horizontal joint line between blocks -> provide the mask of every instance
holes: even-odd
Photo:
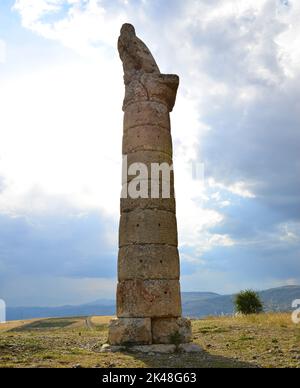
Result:
[[[161,150],[153,149],[149,149],[145,150],[141,149],[136,149],[138,150],[135,150],[128,152],[125,154],[122,155],[127,155],[134,154],[140,152],[156,152],[161,153],[167,155],[171,158],[172,158],[173,153],[169,153]],[[154,163],[158,163],[156,162],[151,162]],[[164,163],[163,161],[162,163]]]
[[[126,215],[130,213],[139,212],[137,213],[143,212],[145,211],[150,212],[156,215],[158,211],[159,213],[164,212],[169,214],[167,215],[174,215],[176,219],[176,212],[174,211],[167,210],[163,209],[153,208],[147,208],[147,209],[139,207],[137,207],[133,209],[128,211],[122,211],[122,208],[120,214],[121,216],[122,214]],[[177,218],[176,221],[177,223]],[[142,219],[141,222],[143,221]],[[146,242],[145,244],[147,244]]]
[[[145,208],[135,207],[137,208],[127,210],[125,211],[121,209],[121,216],[124,213],[125,214],[133,212],[137,210],[150,210],[157,211],[155,210],[161,211],[165,211],[174,215],[176,215],[176,211],[174,210],[175,211],[165,209],[161,209],[156,207],[157,208]],[[133,198],[132,200],[134,200]]]
[[[172,247],[174,247],[174,245],[172,245],[165,243],[138,243],[134,244],[129,244],[121,246],[122,247],[134,245],[143,245],[141,246],[148,245],[160,245],[160,246],[162,245]],[[177,249],[177,246],[176,247]]]
[[[177,243],[176,245],[174,244],[156,243],[140,243],[136,242],[138,243],[131,243],[127,244],[119,245],[119,248],[121,248],[129,246],[142,245],[142,246],[153,245],[165,246],[176,247],[177,249],[178,245]]]
[[[170,126],[168,127],[164,127],[158,124],[153,124],[147,123],[149,124],[139,124],[131,126],[127,128],[124,127],[123,131],[124,133],[125,134],[128,130],[133,129],[138,127],[142,127],[149,126],[155,127],[168,131],[169,134],[170,132]]]
[[[167,103],[164,103],[160,100],[153,99],[149,98],[150,99],[143,99],[127,103],[127,104],[123,106],[123,110],[124,112],[130,107],[133,105],[144,103],[153,103],[161,105],[167,108],[169,114],[169,108]]]
[[[131,281],[139,280],[142,281],[179,281],[179,277],[173,278],[154,278],[150,277],[144,278],[133,277],[129,278],[124,278],[122,279],[118,278],[118,282]]]

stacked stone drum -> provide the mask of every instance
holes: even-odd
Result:
[[[109,329],[109,344],[114,345],[136,345],[186,343],[191,341],[191,328],[190,321],[181,317],[180,270],[178,246],[173,170],[167,175],[163,173],[152,174],[153,166],[172,165],[172,145],[170,121],[170,113],[174,107],[179,81],[178,76],[161,74],[152,54],[142,41],[137,37],[133,25],[126,24],[122,27],[118,45],[119,53],[123,64],[125,88],[124,110],[123,154],[126,161],[122,181],[121,215],[119,233],[118,279],[117,294],[117,319],[111,321]],[[129,188],[136,183],[137,176],[127,174],[131,165],[138,166],[147,166],[148,175],[139,176],[141,180],[138,187],[147,187],[147,195],[131,197]],[[168,188],[165,192],[162,187]]]

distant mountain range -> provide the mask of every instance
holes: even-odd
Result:
[[[18,320],[34,318],[59,317],[81,316],[104,315],[115,315],[115,301],[103,299],[95,301],[91,303],[81,305],[54,307],[7,307],[7,320]],[[193,318],[199,318],[211,315],[229,315],[234,313],[234,308],[233,303],[234,295],[220,295],[215,293],[201,292],[182,292],[183,315]],[[259,292],[264,304],[265,311],[280,311],[284,312],[292,310],[292,302],[296,299],[300,299],[300,286],[287,286],[267,290]]]
[[[183,310],[185,316],[194,317],[202,317],[210,315],[230,315],[234,313],[234,306],[233,302],[235,295],[225,295],[211,294],[207,297],[203,297],[202,293],[199,293],[199,298],[197,298],[197,293],[183,293],[182,296]],[[282,287],[270,289],[258,292],[263,302],[265,312],[286,312],[292,310],[292,302],[296,299],[300,299],[300,286],[285,286],[287,287]],[[192,294],[192,298],[190,298],[190,294]]]

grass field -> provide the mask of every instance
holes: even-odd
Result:
[[[111,317],[92,317],[49,319],[11,322],[0,326],[0,367],[91,367],[96,368],[107,367],[111,368],[118,367],[217,367],[225,368],[251,367],[295,367],[300,368],[300,325],[292,324],[290,314],[264,314],[245,317],[230,317],[210,318],[193,321],[194,342],[202,346],[203,352],[199,354],[186,354],[152,355],[128,353],[100,353],[101,346],[107,340],[107,325]]]

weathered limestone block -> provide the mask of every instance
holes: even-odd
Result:
[[[144,101],[129,105],[126,109],[124,115],[124,132],[131,128],[149,125],[151,126],[164,128],[165,129],[170,130],[170,118],[168,108],[164,104],[156,102]]]
[[[119,252],[118,267],[118,275],[119,281],[133,279],[172,279],[179,280],[179,256],[177,247],[166,245],[157,245],[147,244],[145,245],[131,245],[120,248]]]
[[[152,319],[152,329],[153,343],[162,344],[166,344],[178,341],[181,343],[187,343],[192,341],[192,331],[191,324],[190,320],[183,318],[161,318],[157,319]]]
[[[152,344],[151,324],[151,318],[119,318],[111,321],[109,325],[109,343],[112,345],[129,345],[133,344],[138,345]]]
[[[155,101],[160,102],[167,105],[169,112],[172,112],[175,102],[177,91],[179,84],[179,78],[177,75],[163,74],[148,74],[146,73],[141,76],[141,81],[147,91],[148,97],[150,101]]]
[[[122,148],[123,155],[133,152],[140,151],[152,151],[163,152],[167,154],[172,158],[172,141],[170,131],[162,128],[148,125],[148,126],[133,127],[124,132],[123,141],[123,150]]]
[[[116,345],[112,345],[108,343],[104,344],[103,344],[101,348],[100,353],[114,353],[121,352],[126,350],[126,346]],[[143,345],[147,347],[150,345]]]
[[[149,179],[153,178],[153,180],[160,178],[166,181],[174,182],[174,175],[172,158],[167,154],[163,152],[151,151],[138,151],[131,153],[127,154],[127,174],[122,174],[122,184],[129,182],[135,178],[142,179]]]
[[[145,101],[149,101],[147,90],[143,84],[142,83],[139,76],[136,76],[136,78],[131,80],[129,84],[127,86],[125,90],[125,96],[123,104],[123,110],[127,110],[126,109],[129,105],[133,103]]]
[[[156,74],[150,73],[152,74],[143,73],[145,74],[135,74],[126,88],[125,97],[123,105],[123,109],[126,110],[127,107],[134,103],[147,100],[151,101],[155,101],[163,104],[168,107],[170,113],[174,107],[176,95],[179,83],[179,77],[176,75]]]
[[[134,346],[130,348],[130,352],[143,353],[149,354],[153,353],[162,354],[166,354],[175,353],[177,349],[175,345],[169,344],[151,344],[153,345],[148,345]]]
[[[123,183],[122,188],[122,199],[130,199],[134,201],[138,199],[146,199],[150,202],[148,208],[155,208],[159,209],[158,203],[158,199],[166,200],[170,199],[174,200],[175,198],[173,173],[171,173],[171,180],[165,179],[161,175],[159,180],[153,180],[149,179],[145,181],[139,177],[132,177],[129,182]],[[147,208],[146,201],[141,201],[141,208]],[[163,206],[168,206],[167,201],[162,201],[164,202]],[[136,207],[139,207],[137,202],[130,204],[132,205],[137,204]],[[164,210],[168,210],[167,208]]]
[[[176,207],[176,205],[174,197],[174,193],[172,193],[173,198],[165,198],[151,199],[149,193],[149,199],[139,198],[135,199],[129,198],[125,198],[121,199],[120,204],[121,213],[122,212],[128,212],[137,209],[152,209],[163,210],[175,213]]]
[[[119,245],[120,247],[132,244],[165,244],[172,245],[177,247],[178,243],[177,236],[177,227],[176,216],[170,212],[160,210],[138,209],[121,215],[120,221],[119,240]]]
[[[122,25],[120,36],[118,40],[118,49],[121,60],[123,64],[124,76],[124,82],[126,86],[133,80],[137,73],[141,73],[160,74],[159,68],[153,56],[148,48],[143,41],[136,36],[135,30],[133,25],[126,23]]]
[[[150,172],[151,163],[168,163],[171,167],[172,165],[172,160],[171,156],[166,153],[158,151],[154,151],[143,150],[139,151],[133,152],[127,155],[127,165],[129,166],[133,163],[142,163],[146,164]]]
[[[204,351],[200,346],[200,345],[193,343],[189,342],[191,343],[183,343],[178,346],[178,350],[183,353],[204,353]]]
[[[124,82],[126,86],[126,93],[123,106],[124,108],[133,101],[145,98],[143,87],[146,91],[147,96],[150,100],[156,98],[166,103],[171,111],[174,105],[179,81],[178,77],[174,75],[167,75],[161,74],[158,66],[153,56],[147,46],[136,35],[134,27],[129,24],[123,24],[118,42],[118,51],[123,64],[124,76]]]
[[[204,351],[198,344],[192,343],[183,343],[178,346],[171,344],[162,344],[140,345],[136,345],[130,346],[130,352],[139,353],[154,354],[152,353],[163,354],[178,353],[178,351],[182,353],[204,353]],[[128,351],[128,347],[127,349],[126,346],[118,346],[114,345],[104,344],[99,352],[104,353],[112,353],[117,352]]]
[[[117,294],[117,313],[118,317],[181,317],[181,303],[180,286],[178,280],[143,280],[137,279],[135,280],[126,280],[118,283]]]

